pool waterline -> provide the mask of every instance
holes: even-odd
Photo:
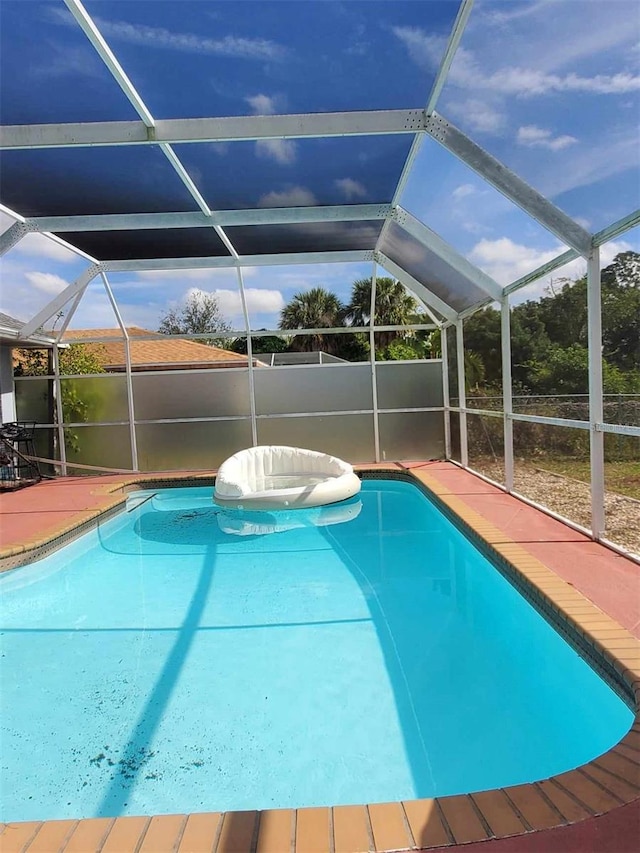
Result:
[[[153,737],[161,723],[158,716],[159,708],[164,700],[172,693],[172,689],[167,689],[167,682],[175,681],[174,674],[180,671],[180,666],[193,651],[194,645],[194,632],[199,625],[206,605],[205,595],[212,582],[216,582],[215,572],[220,571],[220,565],[215,563],[217,555],[212,555],[206,543],[208,533],[206,528],[199,527],[193,520],[189,518],[189,513],[179,509],[178,513],[184,516],[180,522],[181,527],[182,546],[197,552],[203,548],[205,555],[203,567],[195,586],[195,594],[189,599],[191,603],[185,608],[186,615],[182,624],[185,630],[180,630],[174,644],[168,652],[165,648],[162,653],[166,654],[166,666],[161,667],[160,677],[156,678],[155,686],[149,685],[146,701],[139,710],[139,715],[138,719],[144,721],[141,729],[139,725],[136,730],[140,736],[128,738],[127,745],[118,752],[109,754],[109,750],[102,748],[108,746],[113,750],[112,744],[103,744],[101,748],[96,750],[96,755],[87,756],[88,762],[93,762],[92,767],[98,770],[104,768],[116,766],[132,772],[142,770],[151,774],[158,772],[153,769],[153,758],[151,745]],[[408,699],[404,699],[404,710],[401,709],[398,700],[404,689],[403,683],[407,678],[406,668],[397,654],[398,641],[394,637],[393,631],[389,631],[389,636],[385,643],[381,643],[387,650],[383,650],[384,664],[379,672],[384,675],[385,670],[394,685],[392,693],[396,700],[396,707],[400,709],[400,714],[402,721],[400,728],[400,739],[409,740],[407,751],[413,754],[415,763],[415,755],[420,752],[420,741],[421,737],[420,722],[415,725],[412,721],[412,717],[415,713],[415,697],[409,688],[408,692]],[[368,607],[357,618],[362,618],[362,622],[353,621],[348,624],[351,626],[357,623],[359,631],[365,622],[370,621],[372,610],[378,606],[383,617],[377,619],[377,635],[379,643],[388,627],[388,615],[397,603],[395,598],[385,599],[383,594],[378,592],[376,585],[380,585],[381,579],[377,576],[373,578],[369,577],[361,578],[358,593],[361,599],[364,591],[364,597]],[[342,565],[338,567],[344,574],[344,566],[350,562],[354,562],[353,555],[358,553],[359,544],[362,534],[358,536],[346,536],[346,531],[353,530],[353,524],[357,526],[361,518],[355,517],[359,519],[343,525],[337,525],[313,531],[315,537],[311,543],[312,547],[308,553],[313,556],[315,551],[322,550],[322,559],[326,563],[326,556],[324,546],[326,542],[326,536],[331,536],[334,540],[338,537],[338,545],[343,548]],[[161,559],[163,549],[167,546],[166,537],[166,525],[150,522],[155,518],[162,515],[162,511],[154,515],[147,513],[141,508],[138,521],[142,521],[146,518],[149,522],[142,532],[147,542],[151,542],[154,548],[160,552],[156,554],[156,560]],[[123,813],[124,803],[130,801],[123,798],[128,795],[126,787],[122,785],[122,773],[115,775],[103,801],[103,813],[116,813]],[[460,793],[456,788],[442,791],[434,790],[427,790],[419,785],[413,792],[406,787],[396,794],[383,792],[384,796],[371,796],[365,791],[362,797],[347,796],[343,802],[352,802],[368,798],[372,800],[406,798],[418,796],[427,796]],[[250,542],[254,538],[262,542],[261,537],[250,537],[243,539],[235,538],[231,544],[236,549],[242,545],[241,552],[243,561],[256,552],[248,546]],[[468,686],[471,678],[472,681],[475,666],[472,661],[465,661],[461,659],[461,666],[468,666],[456,675],[460,676],[460,685]],[[408,540],[407,534],[403,535],[405,550],[402,565],[405,566],[410,553],[415,551],[420,545],[419,539]],[[327,665],[331,664],[335,665],[335,661],[331,661],[330,651],[335,654],[335,649],[343,647],[342,638],[339,633],[342,629],[331,626],[331,630],[338,631],[337,639],[329,648],[325,656]],[[327,625],[313,625],[315,635],[309,638],[310,644],[307,651],[307,656],[311,655],[318,646],[318,631],[327,631]],[[493,615],[489,615],[492,602],[495,597],[495,593],[487,597],[481,609],[484,618],[494,622],[500,608]],[[362,683],[359,690],[364,694],[364,706],[370,709],[375,705],[375,698],[371,699],[371,688]],[[396,756],[391,755],[387,758],[382,754],[383,763],[387,768],[394,764],[399,773],[401,763]],[[370,742],[377,743],[382,742],[381,736],[376,737],[375,732],[363,732],[363,744]],[[301,801],[296,802],[266,803],[263,807],[299,805],[311,805],[315,803]],[[438,594],[438,606],[429,614],[432,621],[436,618],[443,602],[441,589]],[[266,554],[258,548],[258,561],[263,563],[272,559],[268,548]],[[382,733],[387,735],[388,740],[389,726],[387,717],[378,721]],[[331,685],[327,683],[329,679],[325,678],[312,678],[309,684],[320,683],[327,689],[331,689]],[[348,742],[341,744],[336,742],[336,755],[338,756],[347,752]],[[158,603],[153,597],[154,593],[153,589],[146,589],[144,594],[151,597],[150,604],[154,604],[154,613],[156,614]],[[256,800],[255,794],[251,794],[252,801],[239,804],[241,808],[260,805]],[[227,624],[216,627],[211,626],[212,630],[222,629],[228,632],[233,631],[234,627]],[[288,620],[304,624],[309,618],[309,613],[304,608],[303,619]],[[256,698],[248,694],[246,713],[249,713],[249,706],[256,703]],[[200,764],[200,759],[197,755],[193,761],[193,769],[198,772]],[[332,794],[322,804],[334,803],[340,800]],[[348,667],[347,672],[357,672],[357,664],[352,661]],[[288,767],[295,763],[295,756],[296,750],[292,750],[292,754],[288,759]],[[177,783],[175,778],[169,776],[171,789],[175,792]],[[466,790],[475,790],[487,786],[479,782]],[[415,639],[405,637],[403,641],[410,646],[415,644]],[[357,566],[348,579],[353,586],[353,579],[357,574]],[[416,767],[412,765],[410,769],[410,775],[417,776]],[[239,634],[237,629],[234,636],[234,645],[237,646]],[[467,761],[472,751],[471,745],[467,743]],[[361,719],[363,715],[361,711],[355,714],[354,720]],[[311,621],[330,623],[336,619],[316,620]],[[264,623],[258,622],[258,626],[255,630],[264,630]],[[163,625],[157,625],[152,631],[162,631]],[[123,522],[122,516],[115,524],[111,523],[112,528]],[[447,578],[429,578],[435,581],[447,581]],[[248,728],[259,730],[254,721]],[[277,594],[281,597],[286,590],[280,588]],[[180,809],[193,810],[192,806],[181,806]],[[199,543],[197,539],[198,535],[203,535],[203,542]],[[314,575],[313,584],[317,585],[320,581]],[[523,778],[510,781],[520,782],[529,781]],[[107,537],[108,531],[105,526],[102,535]],[[267,568],[271,567],[271,575],[275,566],[270,562]],[[460,687],[453,690],[454,695],[460,692]],[[245,578],[245,583],[250,584],[252,578]],[[206,662],[207,656],[203,651],[202,660]],[[401,661],[399,666],[394,661],[394,657]],[[239,806],[222,805],[223,808],[237,807]],[[132,540],[125,540],[125,544],[131,545]],[[228,653],[233,655],[234,651],[231,646]],[[348,615],[353,616],[351,610],[347,607]],[[436,726],[438,722],[436,718],[431,724]],[[330,617],[335,617],[336,613],[328,613]],[[268,660],[262,662],[263,667],[268,664]],[[175,539],[175,529],[170,537]],[[83,544],[77,543],[77,548],[82,548]],[[174,502],[180,499],[173,495]],[[118,701],[122,701],[122,696],[118,695]],[[486,727],[483,737],[487,738]],[[428,712],[428,708],[423,710],[423,714]],[[122,555],[118,554],[118,563]],[[294,602],[296,608],[300,602]],[[432,772],[432,768],[428,767],[428,772]],[[414,604],[418,607],[417,598]],[[210,521],[216,521],[212,516]],[[339,538],[342,532],[342,542]],[[607,743],[602,750],[607,749]],[[113,569],[118,568],[115,563]],[[302,532],[309,534],[308,530]],[[266,571],[265,577],[270,573]],[[364,488],[369,488],[367,483]],[[238,659],[242,662],[241,655]],[[330,594],[324,596],[330,598]],[[424,600],[421,606],[425,606]],[[149,625],[146,632],[149,633]],[[147,810],[159,810],[155,808]],[[79,814],[72,811],[71,814]],[[320,534],[320,538],[315,534]],[[238,571],[237,566],[234,571]],[[255,566],[252,571],[256,571]],[[427,664],[423,660],[423,665]],[[519,760],[523,756],[519,755]],[[113,762],[110,766],[109,761]],[[167,773],[166,769],[162,772]],[[349,630],[353,630],[350,626]]]

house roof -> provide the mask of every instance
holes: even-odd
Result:
[[[136,370],[165,369],[174,369],[192,367],[220,368],[225,367],[248,367],[247,357],[225,349],[200,343],[196,341],[173,338],[141,340],[136,338],[151,336],[157,333],[135,326],[127,327],[130,340],[130,353],[132,369]],[[125,346],[122,331],[118,328],[112,329],[74,329],[64,334],[63,341],[76,341],[84,339],[113,338],[114,340],[88,342],[84,345],[93,351],[106,370],[117,371],[125,369]]]
[[[24,348],[31,348],[36,347],[40,348],[51,347],[54,341],[52,334],[42,330],[37,331],[32,334],[24,337],[21,333],[24,322],[4,313],[0,313],[0,344],[7,344],[13,346],[18,345]]]

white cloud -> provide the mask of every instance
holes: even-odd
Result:
[[[588,145],[579,145],[571,154],[570,168],[565,162],[549,159],[537,188],[551,198],[572,189],[587,186],[628,170],[638,168],[638,151],[637,128],[631,125],[625,132],[610,131],[605,145],[598,139]]]
[[[533,125],[522,126],[518,129],[517,138],[518,143],[528,147],[539,147],[554,151],[558,151],[577,143],[577,139],[570,135],[563,135],[554,137],[552,131]]]
[[[555,93],[576,91],[597,94],[621,94],[640,90],[640,76],[626,72],[585,76],[572,72],[562,75],[517,65],[507,65],[491,73],[486,73],[479,64],[473,51],[461,46],[457,51],[449,73],[448,82],[463,89],[486,90],[503,95],[512,95],[523,98]],[[433,69],[438,66],[446,40],[441,36],[431,35],[416,27],[393,27],[392,32],[405,46],[412,60],[421,67]]]
[[[443,36],[429,35],[418,27],[404,26],[392,27],[392,32],[404,45],[408,52],[411,59],[419,66],[425,68],[433,68],[438,66],[445,49],[447,40]],[[466,53],[465,48],[459,47],[456,56]]]
[[[587,77],[572,73],[566,75],[548,74],[534,69],[506,67],[476,82],[481,86],[506,95],[513,95],[524,98],[559,92],[583,92],[595,94],[622,94],[640,90],[640,76],[624,72],[611,75],[598,75]]]
[[[261,94],[251,96],[247,96],[245,99],[252,109],[253,114],[258,115],[270,115],[275,114],[276,110],[275,103],[277,98]]]
[[[27,255],[62,262],[68,262],[77,261],[79,255],[57,242],[38,233],[29,233],[11,250],[23,255]]]
[[[258,205],[263,208],[276,207],[315,206],[318,202],[314,195],[309,189],[299,186],[293,186],[288,189],[281,192],[272,191],[262,196],[259,200]]]
[[[476,244],[469,254],[469,259],[497,281],[504,286],[513,282],[555,258],[567,249],[559,243],[549,249],[539,249],[517,243],[508,238],[504,237],[494,240],[483,239]],[[574,279],[583,275],[586,269],[586,263],[583,258],[578,258],[540,280],[535,286],[526,286],[526,298],[533,298],[532,291],[537,295],[542,294],[551,280],[566,277]],[[631,244],[622,240],[610,242],[601,247],[600,258],[601,268],[609,265],[618,253],[631,250]]]
[[[69,282],[57,275],[51,273],[39,272],[35,271],[25,273],[25,278],[38,290],[50,294],[57,294],[70,284]]]
[[[506,126],[506,113],[487,99],[475,98],[469,98],[462,100],[452,100],[449,104],[448,111],[454,116],[465,120],[472,129],[482,133],[493,134],[499,133]]]
[[[471,184],[462,184],[455,188],[452,193],[452,197],[457,200],[464,198],[476,193],[476,188]]]
[[[501,24],[523,17],[528,17],[535,14],[542,9],[548,9],[549,5],[554,0],[539,0],[539,2],[524,6],[519,5],[506,11],[502,8],[498,9],[489,9],[485,11],[485,17],[494,23]]]
[[[180,33],[162,28],[95,17],[94,21],[102,34],[107,39],[123,41],[133,44],[182,52],[202,54],[261,61],[279,61],[285,58],[287,51],[283,46],[269,40],[260,38],[248,38],[226,35],[217,39],[209,38],[193,33]],[[66,25],[76,25],[67,10],[52,8],[49,13],[51,20]]]
[[[339,190],[344,196],[346,200],[351,201],[358,198],[364,198],[367,196],[367,192],[364,186],[359,182],[351,178],[335,179],[335,184]]]
[[[297,159],[297,144],[292,140],[276,138],[277,139],[262,139],[257,141],[255,148],[257,156],[266,159],[270,159],[282,165],[289,165]],[[284,108],[284,99],[280,95],[270,96],[261,93],[245,97],[245,101],[249,104],[254,115],[273,115],[278,111],[282,112]]]
[[[265,159],[270,159],[282,165],[289,165],[295,161],[297,156],[297,147],[295,142],[291,140],[278,138],[276,139],[263,139],[256,142],[256,155]]]
[[[245,294],[247,309],[250,314],[261,313],[277,313],[283,308],[285,303],[282,294],[279,290],[271,290],[256,288],[245,288]],[[232,319],[242,319],[242,307],[239,290],[223,289],[214,289],[204,295],[213,294],[217,299],[220,310],[223,315]],[[186,298],[206,293],[198,288],[190,288],[186,294]]]
[[[210,151],[218,156],[226,156],[230,149],[230,143],[220,142],[213,142],[208,144],[208,148]]]
[[[79,305],[70,323],[69,330],[89,328],[118,328],[118,322],[112,307],[105,293],[98,291],[86,293]],[[125,326],[135,326],[152,331],[157,331],[160,316],[164,313],[164,307],[156,303],[133,304],[119,299],[118,306]]]
[[[541,250],[516,243],[509,238],[504,237],[494,240],[482,239],[474,246],[469,255],[470,260],[491,276],[502,285],[506,285],[526,274],[537,267],[553,259],[563,252],[566,248],[559,244],[548,250]]]

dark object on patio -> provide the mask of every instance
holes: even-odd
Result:
[[[38,462],[27,457],[35,456],[34,438],[35,422],[11,422],[0,425],[0,490],[10,490],[37,483],[41,478]]]

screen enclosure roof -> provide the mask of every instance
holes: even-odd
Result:
[[[0,203],[18,220],[0,239],[3,253],[30,231],[50,234],[86,256],[93,271],[232,266],[342,260],[375,260],[419,296],[440,320],[450,321],[502,297],[503,288],[428,227],[398,205],[422,139],[432,138],[555,236],[564,250],[556,263],[589,253],[613,231],[595,235],[518,176],[435,109],[472,11],[473,0],[432,0],[428,2],[237,2],[78,0],[4,0],[0,5]],[[419,46],[428,46],[430,62],[415,61]],[[86,275],[67,298],[86,286]],[[635,213],[623,225],[639,221]]]

